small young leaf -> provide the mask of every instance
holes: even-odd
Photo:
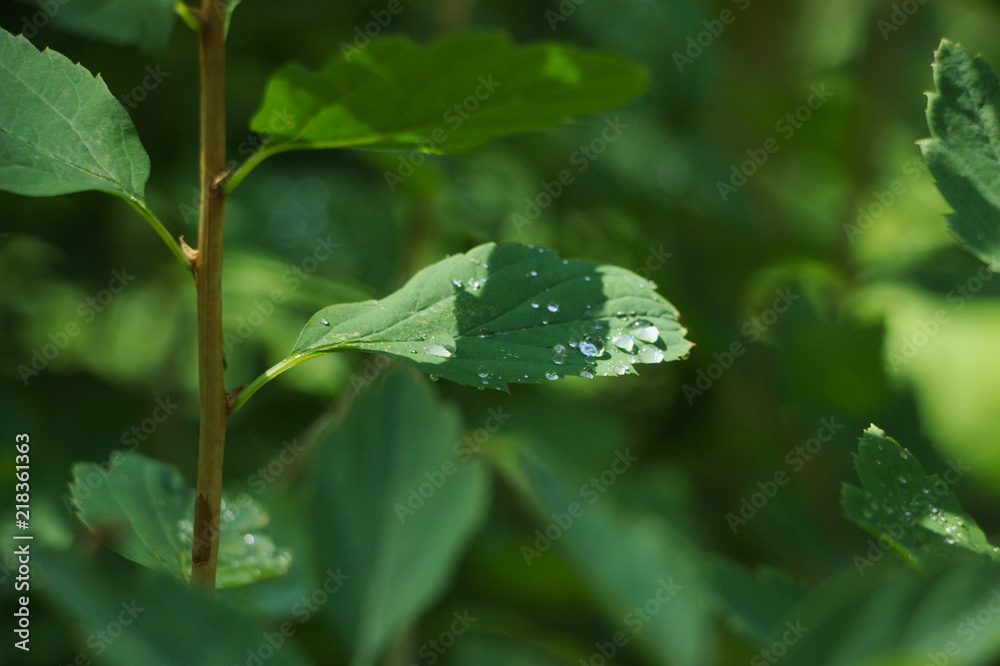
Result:
[[[490,480],[481,460],[455,447],[462,438],[461,418],[454,407],[437,398],[426,379],[405,368],[387,372],[373,385],[366,388],[346,416],[320,434],[320,446],[312,472],[314,530],[321,547],[322,567],[328,571],[342,570],[349,577],[329,600],[327,617],[334,630],[351,649],[351,663],[360,666],[383,662],[378,659],[393,639],[436,599],[447,585],[465,544],[484,517]]]
[[[111,548],[123,556],[145,566],[186,581],[190,579],[194,491],[187,487],[179,471],[175,468],[131,452],[113,452],[109,464],[81,463],[74,465],[71,492],[80,520],[94,532],[109,537]],[[234,503],[224,504],[221,517],[217,580],[217,587],[231,587],[286,573],[291,556],[277,551],[272,540],[262,532],[268,525],[268,515],[248,496],[242,496]]]
[[[988,543],[981,529],[962,509],[946,481],[935,475],[927,475],[915,457],[873,424],[864,433],[859,442],[859,450],[855,457],[855,465],[862,487],[845,484],[842,491],[842,507],[847,518],[875,535],[889,540],[898,551],[918,565],[928,565],[950,556],[960,549],[1000,561],[999,550]]]
[[[251,129],[274,137],[265,149],[267,154],[300,148],[412,149],[437,154],[466,152],[492,138],[547,128],[565,122],[568,117],[593,113],[620,105],[642,93],[648,76],[641,67],[617,57],[550,42],[517,48],[505,36],[493,34],[456,34],[421,49],[405,38],[376,38],[363,49],[348,46],[317,73],[291,63],[277,72],[267,85],[262,105],[251,121]]]
[[[51,13],[54,24],[64,30],[116,44],[135,44],[150,52],[163,51],[168,45],[176,17],[174,7],[176,0],[59,0],[58,10]]]
[[[87,190],[104,191],[137,203],[141,201],[149,171],[149,160],[128,114],[107,88],[103,80],[51,49],[39,52],[26,38],[0,30],[0,90],[4,96],[0,109],[0,189],[29,196],[51,196]]]
[[[956,44],[943,40],[936,53],[936,61],[933,67],[937,93],[928,93],[927,119],[932,138],[920,142],[924,156],[942,194],[955,211],[948,217],[952,230],[967,246],[974,255],[992,266],[1000,266],[1000,139],[1000,82],[987,63]]]
[[[404,287],[381,301],[333,305],[317,312],[306,325],[288,359],[346,350],[378,352],[413,365],[430,374],[463,384],[507,390],[508,383],[531,383],[573,375],[586,377],[621,375],[635,372],[633,365],[673,360],[687,356],[692,344],[686,340],[675,308],[655,291],[652,283],[623,268],[591,261],[561,259],[553,250],[517,244],[497,245],[489,243],[445,259],[419,272]]]

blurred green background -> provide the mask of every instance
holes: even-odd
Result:
[[[492,143],[469,156],[431,157],[406,184],[390,192],[382,173],[398,163],[393,153],[303,152],[273,157],[255,171],[229,201],[225,274],[228,387],[247,383],[287,353],[309,314],[326,304],[385,296],[425,264],[485,241],[532,242],[647,273],[680,312],[696,346],[688,361],[646,368],[636,377],[512,387],[510,395],[436,383],[433,389],[460,407],[469,432],[480,426],[489,407],[513,415],[490,445],[532,448],[553,462],[574,487],[605,468],[616,451],[628,448],[642,460],[608,491],[617,506],[683,534],[703,553],[715,553],[752,567],[774,565],[810,586],[850,567],[868,537],[840,516],[840,483],[855,480],[851,456],[861,431],[872,421],[917,454],[932,473],[959,459],[971,469],[953,490],[989,535],[1000,531],[1000,352],[1000,285],[947,234],[944,204],[913,143],[927,135],[924,112],[933,48],[946,36],[1000,67],[1000,3],[970,0],[923,4],[861,0],[821,1],[586,0],[553,24],[558,2],[440,0],[407,3],[386,30],[425,42],[456,29],[500,30],[522,43],[553,38],[621,54],[651,69],[651,89],[636,104],[562,128]],[[39,538],[57,546],[95,547],[63,503],[72,462],[106,460],[111,450],[127,448],[177,465],[193,483],[197,434],[194,290],[158,238],[119,200],[93,193],[34,200],[0,192],[0,421],[3,425],[0,479],[13,483],[13,433],[31,434],[33,519]],[[528,637],[574,663],[615,630],[581,573],[557,549],[527,568],[520,550],[542,526],[507,484],[496,482],[484,522],[430,611],[411,631],[417,646],[441,631],[455,608],[478,607],[500,635]],[[115,96],[130,93],[153,68],[163,79],[128,110],[153,163],[146,198],[173,234],[196,238],[196,37],[180,23],[163,53],[116,47],[43,26],[32,39],[101,74]],[[256,139],[246,128],[270,72],[292,58],[317,67],[386,3],[246,0],[235,13],[229,39],[229,145],[232,158]],[[373,357],[335,354],[298,367],[266,387],[230,424],[226,466],[227,491],[249,491],[252,477],[322,414],[353,396],[351,380]],[[24,663],[70,663],[86,642],[58,598],[34,592],[36,649]],[[530,201],[571,162],[573,153],[618,116],[627,128],[530,224],[518,224]],[[276,538],[295,539],[294,498],[301,469],[287,470],[262,499],[273,506]],[[725,518],[780,469],[790,473],[790,482],[735,535]],[[75,321],[81,328],[27,385],[19,368]],[[716,638],[715,663],[745,663],[756,652],[724,626]],[[323,629],[311,625],[297,637],[315,663],[339,663]],[[819,432],[825,420],[843,426],[813,455],[792,466],[786,456]],[[0,27],[18,34],[34,7],[10,1],[0,6]],[[277,608],[297,594],[295,574],[253,602]],[[488,663],[489,639],[448,654],[453,663]],[[176,411],[134,441],[128,432],[153,416],[160,400],[176,403]],[[630,644],[612,663],[661,663],[652,651]],[[116,270],[135,277],[121,293],[94,307]],[[323,238],[341,245],[329,261],[310,261]],[[735,18],[716,37],[704,31],[725,9]],[[720,195],[735,168],[750,173],[744,185]],[[777,144],[762,165],[742,164]],[[720,375],[734,342],[744,349]],[[133,565],[105,552],[111,569]],[[927,333],[942,309],[947,322]],[[272,309],[275,289],[287,299]]]

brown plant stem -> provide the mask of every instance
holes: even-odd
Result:
[[[229,409],[224,383],[221,280],[225,199],[221,186],[225,178],[225,0],[204,0],[198,15],[203,24],[199,36],[200,89],[200,209],[197,257],[193,267],[197,293],[199,368],[199,450],[194,514],[191,581],[193,586],[215,591],[225,438]]]

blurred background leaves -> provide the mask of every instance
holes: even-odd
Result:
[[[393,192],[383,174],[399,164],[396,154],[329,151],[275,156],[253,172],[229,202],[226,269],[227,386],[245,384],[286,354],[309,314],[330,303],[384,296],[427,263],[486,241],[534,242],[555,247],[561,255],[616,263],[649,277],[679,310],[696,346],[688,360],[615,381],[573,380],[513,388],[509,395],[435,383],[433,390],[461,410],[464,436],[501,470],[482,524],[428,609],[386,648],[384,663],[577,663],[627,628],[621,605],[604,594],[633,547],[654,561],[660,552],[714,581],[705,553],[716,553],[752,573],[730,573],[731,600],[704,590],[695,600],[717,619],[753,592],[761,564],[785,572],[765,599],[771,618],[798,602],[801,586],[849,578],[828,612],[876,618],[880,586],[943,611],[907,631],[947,638],[959,608],[979,607],[963,590],[986,590],[995,574],[972,566],[943,573],[931,588],[889,568],[868,582],[856,577],[852,558],[867,551],[869,536],[840,516],[840,483],[855,480],[851,457],[861,431],[874,421],[937,474],[959,458],[970,470],[952,490],[990,538],[1000,527],[996,489],[1000,476],[1000,356],[996,351],[1000,285],[948,235],[947,210],[913,142],[928,136],[924,115],[933,49],[947,36],[1000,68],[1000,2],[979,0],[924,4],[866,0],[557,2],[441,0],[403,5],[383,32],[409,34],[418,44],[459,29],[505,30],[516,43],[555,38],[631,58],[651,70],[650,91],[635,104],[555,130],[494,142],[468,156],[432,157]],[[129,449],[178,466],[193,481],[197,432],[193,289],[162,244],[124,203],[92,193],[37,200],[0,193],[0,371],[3,442],[28,431],[33,442],[32,521],[39,539],[80,554],[98,545],[67,512],[64,501],[73,462],[105,460],[113,449]],[[300,491],[310,454],[284,462],[291,441],[312,442],[324,425],[383,373],[366,355],[329,355],[282,375],[232,420],[226,466],[228,493],[248,492],[270,509],[274,539],[295,553],[289,575],[219,596],[271,630],[290,620],[296,646],[280,653],[290,663],[342,663],[346,648],[323,621],[300,621],[327,574]],[[146,199],[174,234],[196,236],[196,36],[178,26],[164,51],[119,48],[32,23],[37,6],[4,2],[0,25],[100,72],[114,95],[122,97],[153,163]],[[229,36],[229,154],[241,160],[260,138],[246,129],[271,71],[293,58],[315,68],[371,26],[385,2],[279,4],[253,0],[235,11]],[[626,535],[593,548],[583,527],[527,567],[522,552],[549,523],[515,472],[524,451],[534,451],[557,481],[547,487],[549,503],[598,477],[626,447],[641,460],[605,488],[592,522],[612,521]],[[70,663],[78,652],[101,663],[86,641],[94,629],[77,609],[90,592],[60,559],[38,559],[50,583],[32,592],[36,647],[26,663]],[[747,663],[768,640],[737,613],[729,620],[707,619],[710,663]],[[685,663],[685,654],[664,652],[644,632],[616,649],[614,664]],[[150,576],[103,549],[99,558],[112,608],[133,576]],[[781,470],[789,478],[735,533],[726,519]],[[728,183],[771,137],[780,147],[723,201],[718,182]],[[628,127],[592,161],[579,155],[616,116]],[[465,610],[478,620],[443,654],[432,648]],[[574,180],[551,205],[540,207],[539,193],[566,168]],[[73,321],[81,328],[50,360],[43,351]],[[830,440],[809,448],[824,418],[843,425]],[[116,269],[136,276],[120,294],[104,297]],[[161,423],[152,418],[157,399],[169,397],[181,407]],[[39,351],[46,367],[25,384],[18,371]],[[923,663],[929,641],[884,663]],[[489,409],[511,415],[501,429],[485,433]],[[142,88],[147,66],[166,74],[155,88]],[[13,455],[0,456],[0,478],[13,482]],[[814,86],[833,93],[816,109],[807,105]],[[341,245],[327,262],[315,252],[325,239]],[[710,31],[725,9],[733,13],[716,37]],[[942,309],[948,318],[932,335],[926,329]],[[994,651],[962,653],[987,664]],[[9,577],[0,594],[11,604]]]

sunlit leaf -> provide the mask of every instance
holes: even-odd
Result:
[[[0,189],[31,196],[50,196],[88,190],[104,191],[134,201],[141,201],[149,171],[149,160],[129,116],[101,79],[53,50],[38,51],[26,38],[0,30],[0,88],[3,92],[3,103],[0,107]]]
[[[620,375],[635,372],[633,365],[685,358],[692,346],[678,322],[676,309],[655,291],[654,284],[623,268],[591,261],[562,259],[552,250],[530,246],[484,244],[464,254],[453,255],[419,272],[401,289],[380,301],[329,306],[315,314],[304,328],[289,358],[307,357],[323,353],[352,350],[383,353],[428,372],[463,384],[506,390],[508,383],[531,383],[573,375],[586,377]]]
[[[185,581],[190,579],[194,494],[176,468],[131,452],[112,452],[110,464],[80,463],[73,466],[72,498],[81,521],[94,532],[107,539],[111,548],[128,559]],[[267,514],[246,494],[222,505],[216,587],[228,587],[245,584],[284,573],[290,564],[290,554],[278,550],[264,531],[269,521]]]
[[[932,138],[920,142],[924,156],[941,192],[955,212],[948,217],[952,230],[978,258],[993,266],[999,265],[1000,239],[1000,81],[987,63],[956,44],[943,40],[936,53],[936,61],[933,67],[937,93],[928,93],[927,119]]]
[[[493,138],[541,129],[565,122],[568,117],[594,113],[623,104],[644,91],[647,75],[641,67],[612,55],[588,52],[570,45],[545,43],[518,48],[500,34],[457,34],[445,38],[424,49],[401,37],[373,39],[365,48],[346,47],[317,72],[292,63],[279,70],[268,83],[262,105],[250,123],[253,130],[275,136],[266,149],[272,152],[297,148],[410,148],[429,153],[465,152]]]

